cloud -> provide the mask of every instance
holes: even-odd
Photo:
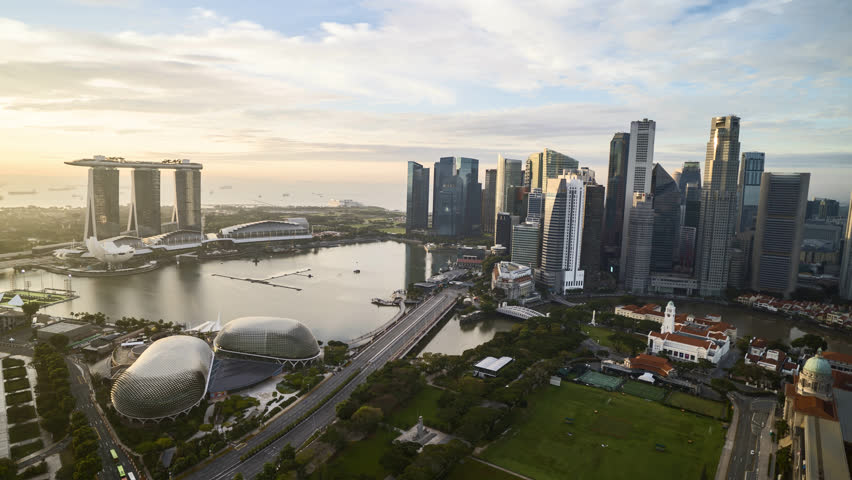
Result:
[[[849,162],[850,106],[848,93],[852,85],[852,38],[844,32],[852,16],[849,2],[823,0],[800,2],[757,0],[735,5],[708,5],[706,0],[618,2],[590,8],[582,2],[438,1],[370,1],[364,7],[378,13],[372,23],[313,19],[297,36],[274,30],[261,19],[197,8],[185,12],[186,26],[181,31],[141,32],[121,27],[114,32],[83,31],[0,18],[0,130],[18,139],[17,146],[0,146],[2,152],[44,157],[39,149],[73,157],[89,154],[99,144],[129,157],[157,151],[192,152],[195,159],[233,168],[241,162],[300,159],[306,157],[357,162],[434,161],[434,155],[458,154],[479,155],[490,164],[498,152],[520,157],[546,146],[567,153],[604,171],[612,132],[627,130],[631,120],[647,117],[657,120],[656,156],[671,171],[684,160],[702,160],[711,116],[733,113],[743,116],[742,149],[767,151],[768,159],[822,152],[840,155],[835,161]],[[62,144],[47,146],[37,140],[47,130],[61,135]],[[309,178],[309,167],[291,166],[295,177]],[[39,125],[39,136],[20,125]]]

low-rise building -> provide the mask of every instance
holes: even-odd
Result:
[[[513,361],[513,358],[505,356],[498,358],[488,356],[475,365],[473,375],[484,378],[485,377],[496,377],[501,369]]]
[[[459,247],[457,254],[457,267],[467,269],[481,269],[482,262],[487,257],[489,252],[485,248],[473,247],[468,247]]]
[[[658,356],[644,354],[640,354],[632,358],[628,358],[624,360],[624,366],[631,369],[650,373],[662,377],[667,377],[674,372],[674,368],[668,360]]]
[[[27,324],[27,320],[26,316],[23,312],[12,309],[0,308],[0,330],[10,330]]]
[[[37,334],[38,339],[44,341],[48,341],[53,337],[59,335],[63,335],[68,338],[71,343],[91,336],[95,334],[96,330],[95,326],[87,323],[75,323],[67,321],[61,321],[38,329]]]
[[[670,301],[666,308],[660,332],[652,331],[647,335],[648,346],[651,353],[656,354],[661,352],[678,361],[684,361],[697,362],[701,359],[705,359],[715,364],[729,351],[732,338],[725,332],[736,331],[733,327],[723,322],[719,322],[687,316],[678,318],[674,303]]]
[[[852,373],[852,355],[827,351],[822,353],[823,358],[827,360],[833,371],[848,373]]]
[[[495,263],[492,274],[491,288],[502,290],[508,300],[519,300],[533,293],[535,289],[534,281],[532,275],[532,270],[527,266],[511,262],[504,262]]]
[[[772,372],[784,375],[792,375],[798,372],[798,365],[790,360],[786,353],[780,350],[774,349],[768,349],[766,340],[756,337],[751,339],[748,349],[744,357],[744,362],[747,366],[753,364]]]

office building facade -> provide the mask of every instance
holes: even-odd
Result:
[[[752,290],[780,294],[788,297],[795,290],[797,277],[804,222],[806,213],[810,174],[806,173],[785,174],[763,173],[761,181],[760,204],[758,211],[752,262]]]
[[[844,240],[844,246],[841,258],[841,272],[839,290],[839,295],[848,300],[852,300],[852,196],[850,196],[850,206],[845,229]]]
[[[545,198],[541,189],[535,188],[528,194],[527,203],[527,212],[525,221],[529,222],[540,223],[544,213],[544,208]]]
[[[584,206],[584,213],[580,267],[584,274],[584,290],[591,291],[596,291],[600,285],[602,249],[601,244],[604,215],[605,189],[603,185],[591,184],[586,183]]]
[[[458,179],[455,173],[455,161],[453,157],[444,157],[434,164],[433,171],[433,186],[432,229],[434,234],[440,236],[458,236],[458,219],[462,205],[461,190]]]
[[[114,168],[90,168],[88,174],[88,185],[86,219],[84,227],[84,238],[95,237],[99,240],[118,236],[120,232],[119,205],[119,171]]]
[[[737,227],[737,231],[740,232],[755,229],[755,225],[760,195],[760,184],[762,175],[764,170],[765,156],[764,152],[744,152],[742,155],[742,161],[740,166],[739,183],[738,189],[739,205]]]
[[[424,230],[428,228],[429,184],[430,171],[417,162],[409,161],[408,164],[407,183],[406,224],[406,232],[410,233],[415,230]]]
[[[543,283],[561,295],[567,291],[584,289],[584,273],[580,266],[585,196],[585,184],[577,175],[567,174],[557,178],[549,179],[546,191],[540,267],[538,277],[539,282]]]
[[[481,223],[482,233],[489,234],[493,234],[496,220],[496,212],[495,207],[496,205],[497,169],[489,169],[485,171],[482,193],[481,212]]]
[[[498,156],[495,198],[495,212],[503,212],[510,211],[507,201],[508,191],[511,187],[523,186],[524,182],[524,162],[520,160],[510,159],[500,155]]]
[[[530,189],[540,188],[546,193],[547,191],[548,179],[556,178],[565,172],[579,168],[579,162],[571,157],[547,148],[541,152],[532,154],[528,158],[528,163],[530,170]]]
[[[714,117],[711,121],[710,141],[708,141],[702,189],[700,221],[697,234],[696,269],[699,280],[699,291],[701,296],[721,296],[727,286],[730,256],[730,243],[735,230],[737,205],[737,194],[740,144],[739,139],[740,117],[732,116]]]
[[[534,269],[538,268],[538,263],[540,250],[541,226],[539,223],[526,222],[513,226],[512,234],[511,257],[512,262],[524,265]]]
[[[462,191],[461,194],[463,201],[458,230],[460,235],[469,236],[475,236],[480,234],[481,230],[481,206],[482,184],[478,181],[479,177],[478,160],[464,157],[455,157],[455,162],[456,174],[459,178]]]
[[[633,194],[638,193],[651,194],[651,186],[654,152],[655,130],[656,125],[655,121],[647,119],[631,122],[630,143],[628,155],[628,165],[625,186],[625,206],[622,232],[626,232],[629,224],[629,217],[633,202]],[[623,243],[628,240],[623,235],[620,266],[621,265],[619,277],[623,281],[623,272],[626,259],[626,251]]]
[[[678,185],[660,164],[655,164],[652,173],[652,185],[654,217],[653,238],[651,261],[651,271],[666,273],[673,271],[675,255],[679,245],[681,196]]]
[[[627,233],[629,240],[626,245],[624,271],[624,282],[625,290],[634,294],[643,294],[647,291],[650,280],[650,270],[654,230],[653,194],[634,193],[630,213],[630,222]]]
[[[628,166],[630,139],[630,133],[619,132],[614,134],[610,144],[608,175],[606,192],[603,246],[606,266],[609,270],[614,271],[619,267],[620,261],[624,222],[624,211],[626,203],[626,181]]]
[[[678,186],[682,194],[684,194],[686,190],[686,185],[690,183],[695,183],[700,190],[701,184],[701,177],[700,162],[684,162],[680,174],[679,178],[677,178]]]
[[[512,252],[512,235],[513,219],[511,214],[507,212],[498,212],[495,230],[495,244],[505,247],[508,251]]]

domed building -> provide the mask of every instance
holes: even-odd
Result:
[[[292,319],[277,317],[254,316],[238,318],[227,323],[214,340],[213,347],[218,357],[223,355],[254,360],[261,360],[290,365],[294,367],[306,365],[321,358],[322,352],[316,339],[311,331],[302,323]]]
[[[160,339],[152,343],[113,383],[111,391],[111,402],[118,413],[128,419],[143,421],[160,421],[164,419],[173,419],[197,406],[206,395],[213,359],[213,352],[206,342],[196,337],[181,335],[176,335]]]
[[[829,361],[822,356],[823,352],[819,351],[806,361],[799,375],[794,377],[794,385],[786,384],[784,417],[788,424],[791,437],[793,473],[793,480],[830,479],[850,480],[850,476],[847,464],[842,430],[833,388],[835,380]]]

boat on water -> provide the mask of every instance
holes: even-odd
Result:
[[[356,274],[360,274],[361,272],[361,270],[359,269],[355,269],[353,272]]]
[[[49,187],[48,190],[51,191],[67,191],[74,190],[78,187],[74,186],[59,186],[55,187]]]
[[[282,197],[288,197],[291,195],[288,193],[284,193],[283,192]]]
[[[30,190],[26,191],[9,191],[8,194],[11,195],[30,195],[35,194],[38,192],[35,190]]]

